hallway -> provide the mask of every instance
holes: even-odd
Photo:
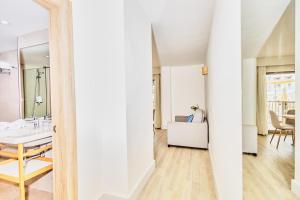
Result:
[[[209,155],[208,151],[187,148],[167,147],[167,142],[166,131],[158,130],[157,129],[155,138],[156,144],[155,143],[156,153],[157,167],[155,171],[140,195],[139,200],[196,200],[200,199],[207,200],[212,200],[216,199],[211,168]]]

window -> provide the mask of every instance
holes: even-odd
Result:
[[[295,75],[294,71],[289,73],[273,73],[267,74],[266,78],[267,86],[267,110],[271,110],[275,112],[278,116],[280,120],[283,120],[282,116],[289,110],[295,108]],[[271,128],[271,120],[269,114],[268,117],[268,123]]]
[[[296,73],[293,72],[289,73],[276,73],[267,74],[267,101],[295,101],[295,74]]]

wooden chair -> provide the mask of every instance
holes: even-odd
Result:
[[[295,126],[295,119],[286,119],[285,124],[288,124],[293,126],[294,128]],[[290,109],[292,110],[288,110],[287,113],[289,115],[295,115],[295,109]],[[295,142],[295,132],[296,131],[292,130],[292,135],[293,145]],[[287,135],[286,133],[284,140],[285,142]]]
[[[287,132],[290,131],[294,131],[294,126],[290,125],[291,124],[286,124],[282,125],[278,118],[278,117],[274,111],[270,111],[271,120],[272,124],[275,129],[275,130],[270,141],[270,145],[271,144],[274,137],[278,130],[279,132],[279,137],[277,143],[277,148],[276,146],[277,150],[280,142],[280,141],[282,133],[282,131],[285,131],[286,136],[287,134]]]

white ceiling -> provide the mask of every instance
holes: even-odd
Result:
[[[182,65],[199,64],[205,62],[206,53],[210,30],[212,14],[213,0],[139,0],[141,4],[149,15],[153,28],[154,36],[157,48],[158,58],[160,65],[170,66],[175,65]],[[48,20],[48,16],[46,11],[38,6],[31,0],[0,0],[0,20],[4,19],[10,22],[8,26],[0,25],[0,52],[16,49],[17,45],[17,36],[23,35],[35,31],[47,28]]]
[[[151,20],[159,59],[161,66],[175,66],[182,65],[201,64],[205,62],[206,53],[207,49],[212,19],[213,0],[139,0],[142,6],[148,14]]]
[[[263,47],[260,51],[258,57],[268,57],[283,56],[287,56],[294,55],[295,53],[295,3],[296,2],[292,1],[282,16],[280,20],[267,40]]]
[[[31,0],[0,0],[0,20],[6,20],[10,23],[7,25],[0,25],[0,52],[3,52],[16,49],[17,47],[17,37],[28,33],[47,28],[48,24],[48,14],[46,10],[39,6]]]
[[[290,0],[243,0],[242,3],[242,53],[244,58],[257,57],[261,49],[268,38],[271,34],[274,28],[280,19],[290,2]]]
[[[204,63],[208,44],[213,8],[213,0],[138,0],[149,16],[152,23],[154,36],[158,54],[158,58],[161,66],[171,66],[197,64]],[[272,31],[289,4],[290,0],[242,0],[242,28],[243,48],[242,46],[243,57],[256,57],[259,53],[268,37],[271,35]],[[47,28],[48,22],[48,13],[31,0],[0,0],[0,20],[4,19],[11,23],[8,25],[0,25],[0,52],[16,49],[17,45],[17,36],[23,35],[31,32]]]

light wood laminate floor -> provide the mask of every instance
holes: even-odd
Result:
[[[243,155],[244,195],[244,200],[290,200],[299,199],[290,191],[291,185],[291,181],[294,176],[294,147],[291,145],[292,141],[290,135],[285,142],[282,140],[278,149],[276,149],[277,137],[276,135],[272,144],[269,143],[270,139],[270,135],[268,136],[258,136],[258,156],[256,157],[249,155]]]
[[[138,200],[212,200],[216,199],[211,168],[208,151],[198,150],[185,148],[167,147],[167,137],[165,131],[158,130],[155,138],[156,142],[155,146],[156,152],[157,168],[144,188],[139,196]],[[277,135],[274,139],[273,144],[269,144],[270,136],[258,136],[258,156],[247,155],[243,155],[243,171],[244,193],[244,200],[295,200],[299,199],[290,191],[291,181],[294,175],[294,150],[290,135],[285,142],[282,141],[277,151],[276,149]]]
[[[212,173],[208,151],[188,148],[167,147],[167,137],[165,131],[158,130],[156,133],[156,142],[155,146],[156,152],[156,161],[157,166],[154,173],[151,177],[138,199],[139,200],[216,200],[214,188]]]
[[[0,200],[19,200],[19,187],[16,185],[6,182],[0,181]],[[41,191],[34,189],[30,189],[27,193],[27,199],[25,200],[52,200],[53,198],[53,197],[52,193]]]

